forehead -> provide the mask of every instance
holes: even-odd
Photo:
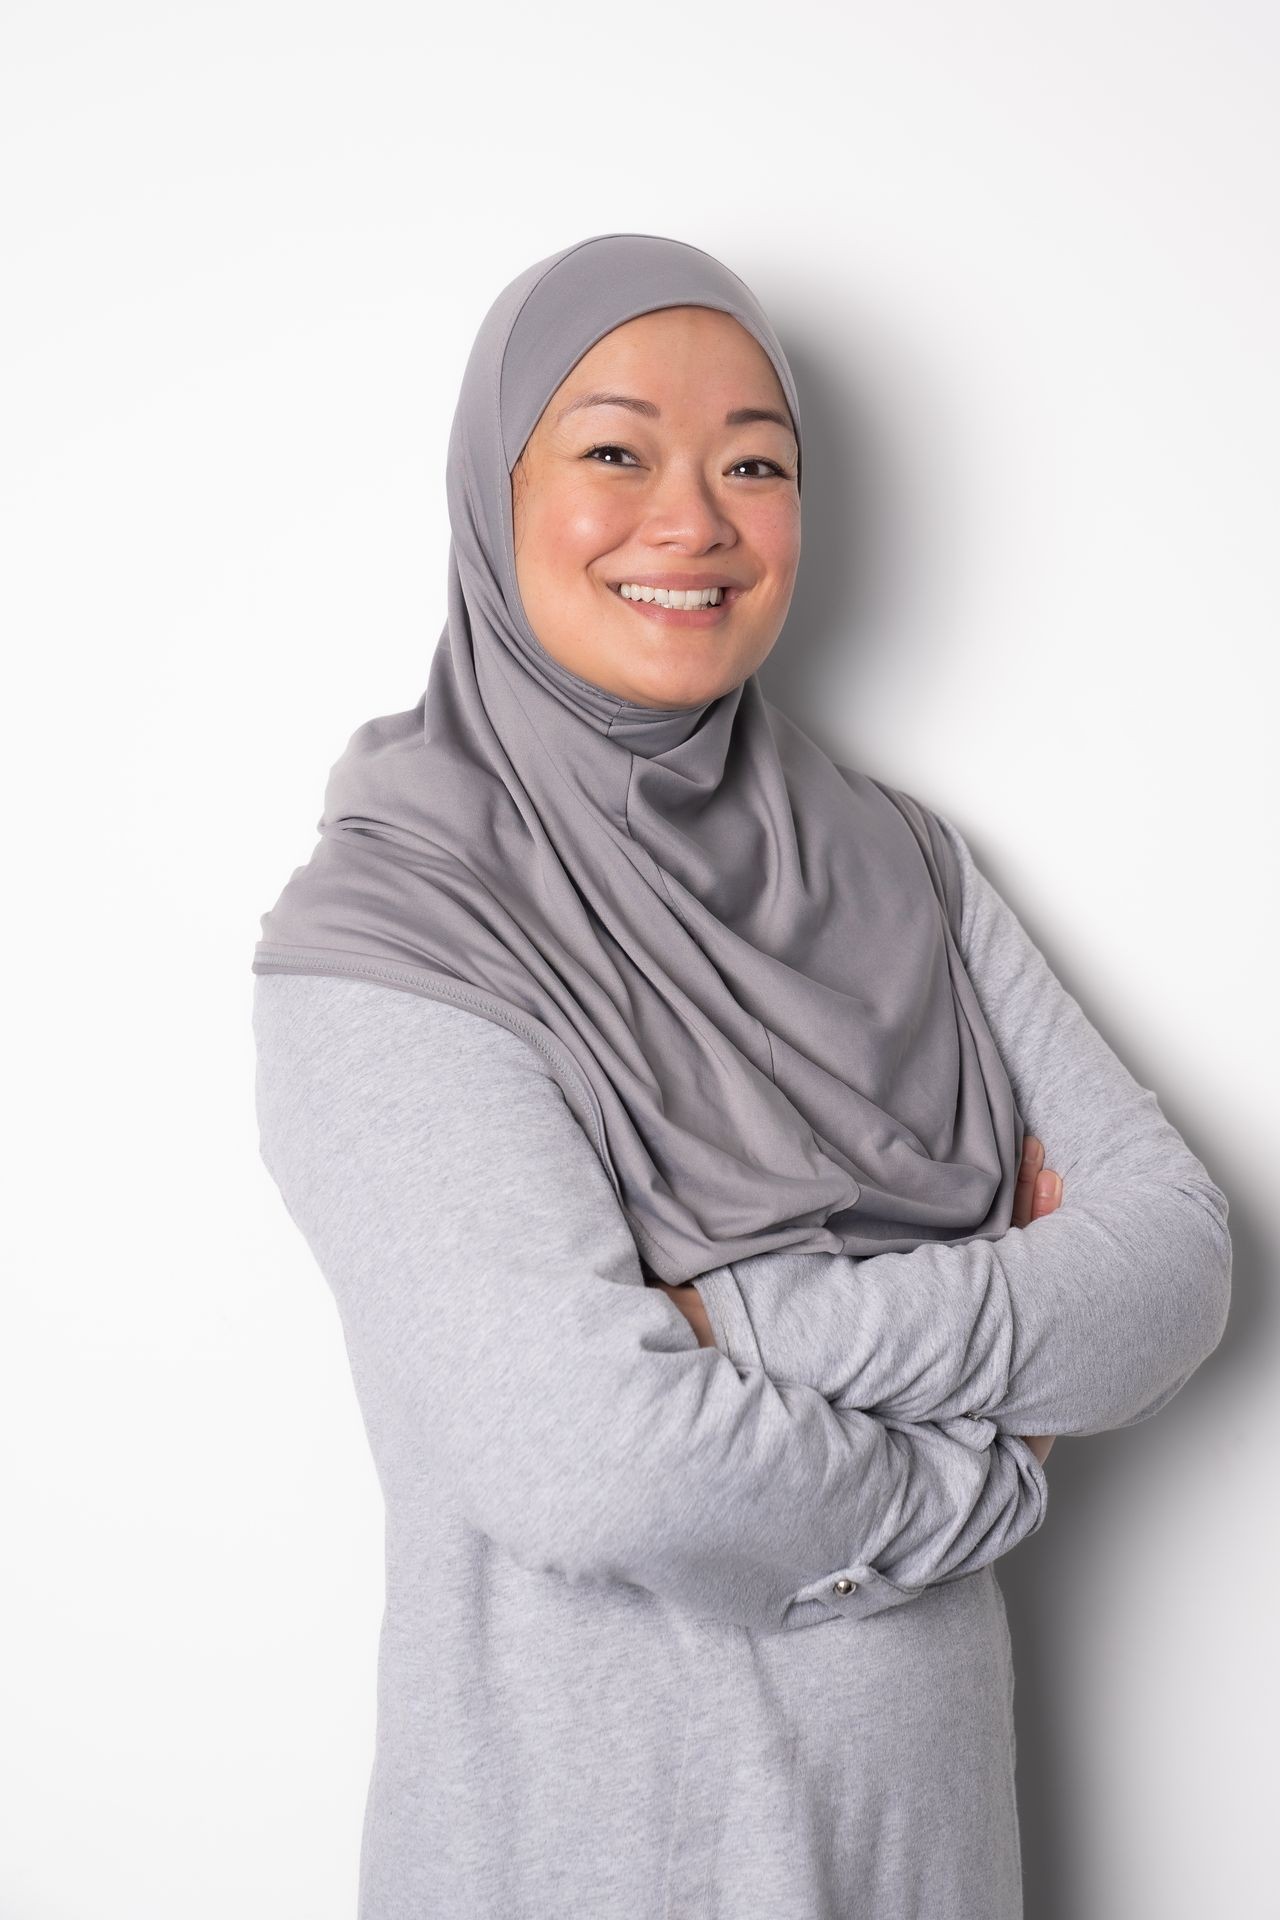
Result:
[[[791,412],[773,363],[760,343],[732,316],[711,308],[681,307],[648,312],[615,327],[585,352],[549,399],[538,424],[543,433],[575,429],[590,412],[607,407],[625,410],[650,422],[714,412],[727,428],[757,422],[771,422],[791,433]]]
[[[781,392],[776,371],[763,347],[737,319],[721,310],[692,306],[679,306],[651,311],[625,321],[602,336],[580,357],[556,391],[564,395],[599,382],[601,375],[630,370],[670,382],[688,376],[755,379]]]

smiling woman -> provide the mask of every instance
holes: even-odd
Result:
[[[585,354],[551,397],[511,472],[517,578],[526,616],[545,648],[574,673],[639,705],[665,709],[701,705],[740,684],[767,657],[781,632],[794,587],[801,549],[799,448],[782,386],[763,347],[730,314],[704,307],[680,306],[649,312],[612,329]],[[670,607],[658,597],[623,596],[622,587],[688,592],[715,586],[722,594],[706,608]]]
[[[329,775],[319,844],[262,920],[254,1011],[262,1154],[333,1289],[388,1510],[377,1741],[362,1842],[360,1920],[741,1915],[750,1920],[1022,1920],[1011,1643],[995,1566],[1043,1524],[1049,1487],[1036,1439],[1143,1419],[1176,1392],[1221,1335],[1230,1265],[1223,1194],[1069,997],[943,815],[889,783],[836,763],[763,693],[755,671],[783,629],[800,555],[801,404],[783,347],[745,283],[704,251],[661,236],[606,233],[533,264],[498,295],[472,346],[450,437],[448,614],[417,706],[364,722]],[[1067,1177],[1051,1208],[1026,1201],[1041,1159],[1023,1113]]]

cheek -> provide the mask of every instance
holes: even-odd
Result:
[[[541,556],[546,570],[562,575],[581,572],[623,544],[629,535],[633,517],[617,493],[588,492],[567,492],[555,502],[548,501],[540,511],[535,534],[530,543]]]
[[[770,573],[787,580],[793,575],[798,564],[800,548],[800,518],[795,495],[772,502],[762,502],[752,518],[749,536],[756,551]]]

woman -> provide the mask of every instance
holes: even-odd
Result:
[[[494,301],[470,354],[449,445],[449,614],[418,706],[359,727],[330,776],[317,846],[266,916],[254,960],[261,1152],[335,1295],[387,1508],[387,1601],[380,1646],[378,1734],[361,1854],[359,1920],[488,1915],[1012,1920],[1022,1912],[1009,1634],[994,1563],[1044,1522],[1050,1438],[1127,1425],[1165,1405],[1221,1338],[1230,1290],[1226,1197],[1066,993],[944,816],[901,791],[833,762],[762,695],[755,673],[780,634],[800,560],[801,420],[790,368],[766,317],[742,282],[702,251],[658,236],[611,233],[536,262]]]

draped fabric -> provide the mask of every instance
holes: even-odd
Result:
[[[1008,1079],[958,951],[959,878],[954,851],[933,813],[911,795],[834,761],[763,695],[756,675],[700,707],[653,710],[595,686],[554,659],[529,625],[517,586],[510,473],[549,399],[585,352],[618,324],[661,307],[701,305],[733,315],[770,356],[801,439],[799,403],[787,358],[764,312],[743,282],[704,250],[657,235],[598,234],[535,263],[502,290],[483,320],[466,364],[448,445],[448,613],[417,705],[361,724],[329,774],[316,847],[263,917],[252,970],[347,974],[462,1005],[519,1033],[545,1058],[606,1168],[648,1273],[673,1283],[774,1248],[863,1254],[1005,1233],[1010,1224],[1023,1128]]]

